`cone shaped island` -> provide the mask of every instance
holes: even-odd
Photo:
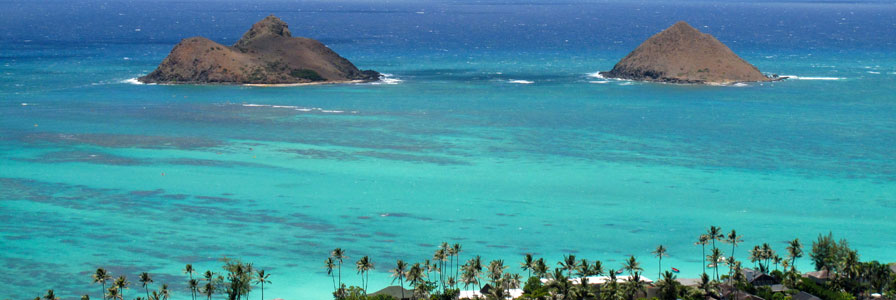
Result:
[[[769,77],[763,74],[755,67],[738,56],[725,45],[711,35],[703,33],[683,21],[680,21],[648,39],[615,65],[611,71],[599,73],[604,77],[644,81],[689,84],[729,84],[743,82],[763,82],[784,79],[776,76]]]
[[[376,81],[380,79],[380,73],[370,70],[360,70],[353,64],[318,41],[308,38],[292,36],[287,24],[275,16],[271,15],[256,23],[233,46],[225,46],[203,37],[193,37],[182,40],[161,63],[155,71],[137,79],[144,83],[185,84],[252,84],[259,85],[340,83]]]

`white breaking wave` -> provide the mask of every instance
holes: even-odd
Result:
[[[834,77],[808,77],[804,76],[788,75],[780,75],[780,77],[787,77],[788,79],[801,80],[841,80],[846,78]]]
[[[381,76],[379,81],[376,81],[368,84],[377,85],[383,84],[392,85],[398,84],[404,81],[398,78],[397,78],[392,74],[385,73],[381,73],[382,76]]]
[[[126,79],[119,82],[121,83],[139,85],[156,85],[156,83],[146,83],[140,82],[136,77],[134,78]]]
[[[508,83],[521,84],[533,84],[534,82],[535,81],[523,80],[516,80],[510,79],[512,80],[508,80]]]
[[[600,84],[606,84],[610,82],[608,81],[589,81],[589,83]]]
[[[867,73],[872,74],[881,74],[880,72],[876,71],[867,71]]]
[[[346,112],[341,110],[327,110],[320,108],[309,108],[296,106],[286,105],[278,105],[262,104],[248,103],[244,103],[240,106],[247,107],[264,107],[284,109],[289,109],[302,112],[314,112],[329,113],[333,113],[338,114]],[[359,112],[353,110],[351,113],[355,114]]]
[[[601,72],[599,70],[598,72],[588,73],[587,75],[588,77],[604,79],[605,77],[599,73]]]

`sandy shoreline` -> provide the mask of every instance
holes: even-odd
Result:
[[[242,86],[255,87],[283,87],[306,86],[316,85],[339,84],[364,83],[364,80],[351,80],[347,81],[327,81],[317,82],[299,83],[277,84],[242,84]]]

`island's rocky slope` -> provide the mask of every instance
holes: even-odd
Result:
[[[711,35],[702,33],[685,22],[681,21],[649,38],[615,65],[611,71],[600,73],[605,77],[658,82],[701,84],[726,84],[740,82],[772,81],[778,79],[765,76],[755,67],[738,56],[726,46]]]
[[[233,84],[281,84],[362,81],[374,81],[379,79],[380,74],[374,71],[360,70],[347,60],[316,40],[300,37],[292,37],[287,24],[275,16],[271,15],[258,22],[233,45],[228,47],[202,37],[193,37],[182,40],[161,63],[155,71],[137,79],[145,83],[184,83],[195,84],[210,83]]]

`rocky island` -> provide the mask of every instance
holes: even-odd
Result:
[[[380,79],[380,73],[370,70],[360,70],[349,61],[314,39],[292,36],[286,23],[272,15],[256,23],[233,46],[225,46],[203,37],[193,37],[182,40],[161,63],[155,71],[137,79],[144,83],[183,84],[252,84],[256,85],[342,83],[375,81]]]
[[[605,77],[657,82],[692,84],[729,84],[741,82],[759,82],[783,79],[776,76],[766,76],[755,67],[738,56],[725,45],[711,35],[702,33],[682,20],[672,26],[649,38],[615,65],[611,71],[599,73]]]

